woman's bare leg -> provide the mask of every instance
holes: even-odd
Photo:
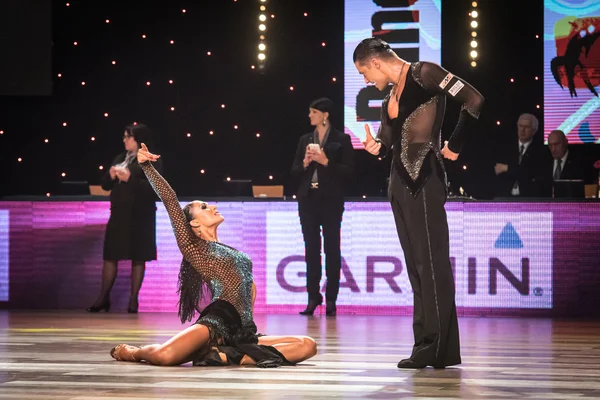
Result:
[[[275,348],[289,361],[295,364],[304,361],[313,357],[317,354],[317,345],[313,338],[305,336],[262,336],[258,338],[258,344],[261,345],[271,346]],[[246,354],[241,360],[240,365],[245,365],[255,364],[255,361],[248,356]]]
[[[209,344],[210,336],[209,329],[203,325],[195,324],[184,330],[163,344],[157,344],[144,346],[140,348],[135,348],[130,346],[126,349],[122,350],[120,356],[125,361],[145,361],[151,364],[165,366],[179,365],[187,362],[192,361],[193,357],[202,350]]]

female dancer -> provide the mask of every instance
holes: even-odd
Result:
[[[301,336],[280,337],[270,336],[258,336],[253,319],[253,306],[254,288],[251,261],[247,255],[218,241],[217,229],[224,219],[214,206],[210,206],[204,202],[194,201],[181,209],[175,192],[152,165],[160,156],[149,152],[144,143],[138,153],[138,162],[156,192],[163,202],[170,218],[179,248],[184,256],[179,275],[179,315],[182,322],[190,321],[194,315],[205,284],[212,292],[212,303],[203,310],[195,324],[189,327],[161,345],[157,344],[139,347],[121,344],[111,350],[112,357],[119,361],[144,361],[156,365],[177,365],[191,361],[196,365],[254,364],[260,367],[271,367],[283,365],[292,365],[310,358],[316,354],[316,343],[312,338]]]

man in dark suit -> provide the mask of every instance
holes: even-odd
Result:
[[[496,197],[503,197],[517,196],[524,197],[539,197],[550,196],[548,183],[551,179],[551,175],[546,172],[544,167],[547,154],[543,143],[534,140],[534,136],[538,129],[538,120],[533,114],[522,114],[518,121],[518,142],[509,144],[501,153],[495,166],[495,172],[498,178]]]
[[[316,308],[324,301],[320,292],[320,282],[322,274],[321,259],[321,227],[323,228],[324,248],[326,263],[327,286],[326,291],[327,315],[332,316],[336,315],[336,302],[338,294],[341,269],[341,224],[344,207],[344,194],[345,184],[354,171],[353,148],[349,136],[333,128],[330,123],[329,117],[334,104],[326,97],[311,102],[309,109],[309,118],[315,129],[300,138],[291,174],[299,179],[297,194],[300,220],[305,243],[305,253],[307,272],[308,305],[301,315],[312,315]]]
[[[552,156],[552,176],[554,181],[559,180],[585,180],[585,169],[581,160],[573,155],[569,150],[568,145],[568,141],[563,131],[559,130],[553,130],[548,137],[548,147]]]
[[[585,180],[589,181],[589,174],[584,165],[581,158],[577,157],[573,152],[569,151],[568,145],[568,141],[563,131],[559,130],[553,130],[548,137],[548,145],[551,155],[551,162],[547,162],[545,167],[548,174],[552,173],[552,181],[555,182],[561,180]],[[567,192],[566,196],[571,197],[573,196],[578,197],[578,194],[571,192]],[[556,187],[554,187],[553,196],[559,196]],[[583,197],[583,191],[579,195]]]

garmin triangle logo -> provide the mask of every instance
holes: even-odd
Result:
[[[512,224],[509,221],[505,226],[500,234],[497,239],[494,246],[495,248],[512,249],[519,249],[524,247],[523,243],[521,239]]]

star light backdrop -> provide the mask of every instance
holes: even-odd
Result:
[[[307,106],[315,97],[330,96],[337,106],[331,121],[341,130],[344,126],[344,79],[353,71],[345,69],[344,24],[344,0],[300,0],[292,2],[249,0],[225,0],[208,4],[191,1],[153,2],[152,7],[113,1],[96,2],[26,1],[2,1],[2,15],[16,15],[0,28],[12,40],[5,42],[0,72],[3,82],[17,85],[0,84],[0,166],[3,170],[0,195],[55,195],[62,180],[98,182],[109,162],[122,150],[121,135],[124,126],[135,121],[148,124],[157,137],[156,151],[162,153],[166,176],[181,196],[217,196],[227,194],[226,179],[252,179],[255,184],[286,184],[286,194],[291,195],[295,189],[288,175],[299,136],[308,131]],[[543,126],[543,21],[542,2],[456,2],[450,5],[438,0],[420,0],[415,6],[441,11],[441,65],[472,83],[486,96],[486,103],[480,120],[458,163],[447,163],[453,188],[463,187],[474,197],[490,197],[493,184],[493,152],[499,141],[514,140],[517,115],[529,111],[539,116]],[[350,195],[384,196],[389,160],[380,161],[357,150],[357,170]],[[459,108],[450,102],[442,135],[447,138],[453,127]],[[578,148],[591,157],[596,148]],[[367,27],[371,14],[364,12]],[[519,13],[511,12],[518,5]]]

